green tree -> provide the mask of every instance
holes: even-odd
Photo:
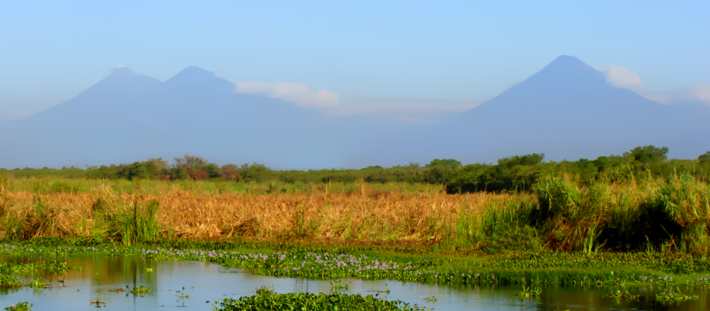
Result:
[[[267,179],[271,171],[268,167],[262,164],[254,163],[252,164],[244,164],[240,167],[239,172],[242,180],[247,181],[262,181]]]
[[[425,181],[429,183],[440,184],[445,184],[450,181],[461,167],[461,163],[457,160],[453,159],[433,159],[425,168],[425,172],[424,177]]]
[[[232,164],[227,164],[221,167],[221,177],[226,180],[236,181],[240,181],[240,176],[239,169],[236,165]]]
[[[191,179],[195,180],[199,180],[206,179],[210,176],[208,168],[209,162],[202,158],[197,156],[190,155],[186,155],[175,159],[175,165],[173,169],[175,172],[172,176],[185,176]]]
[[[705,165],[710,164],[710,151],[708,151],[698,157],[698,159],[697,159],[700,164]]]
[[[652,145],[643,146],[637,147],[625,153],[624,156],[628,158],[633,161],[646,164],[651,163],[661,162],[667,160],[667,154],[669,150],[667,147],[657,147]]]

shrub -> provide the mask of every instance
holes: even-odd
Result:
[[[538,204],[537,208],[533,210],[530,221],[534,224],[538,226],[542,225],[557,217],[569,217],[575,215],[581,198],[579,190],[574,186],[558,177],[547,177],[542,180],[533,186],[535,192],[538,199]]]
[[[420,310],[418,307],[410,305],[400,301],[392,301],[382,300],[371,295],[364,296],[360,295],[352,295],[339,293],[331,294],[297,293],[279,294],[275,293],[270,290],[264,288],[257,290],[256,295],[237,298],[238,299],[227,298],[220,302],[216,309],[225,311],[238,310]]]
[[[527,250],[535,251],[543,249],[537,230],[528,224],[528,218],[533,207],[531,204],[522,202],[512,202],[502,207],[493,205],[486,208],[483,215],[473,215],[461,213],[456,225],[457,244],[461,246],[468,245],[489,253],[493,253],[505,250]]]
[[[158,201],[150,201],[144,206],[134,202],[132,206],[128,207],[117,207],[113,206],[106,200],[99,198],[91,207],[94,220],[94,227],[92,233],[93,239],[100,241],[106,238],[110,240],[122,242],[125,245],[130,245],[142,242],[151,242],[157,240],[159,233],[159,228],[156,215],[159,207]]]
[[[10,311],[31,311],[32,309],[32,304],[28,303],[30,302],[22,301],[24,302],[19,302],[15,304],[5,307],[5,309],[3,310]]]

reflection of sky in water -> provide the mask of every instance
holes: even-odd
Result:
[[[136,258],[112,257],[82,259],[72,263],[71,267],[78,267],[66,275],[64,287],[57,287],[38,291],[28,288],[0,295],[0,308],[21,301],[30,301],[34,306],[34,310],[91,310],[96,308],[89,303],[97,299],[106,302],[104,310],[212,310],[214,302],[228,296],[234,297],[253,294],[259,287],[269,287],[278,292],[308,291],[313,292],[328,292],[331,287],[331,281],[322,281],[258,276],[231,269],[225,269],[216,265],[194,262],[167,261],[158,263]],[[440,310],[520,310],[551,309],[592,310],[610,309],[609,299],[605,298],[603,292],[560,290],[548,290],[543,294],[542,305],[518,299],[516,290],[468,289],[459,289],[421,284],[390,281],[373,281],[352,280],[348,282],[350,292],[377,295],[384,298],[400,300]],[[128,292],[135,284],[151,288],[152,292],[144,297],[135,297]],[[703,306],[684,306],[678,310],[701,310]],[[179,293],[183,289],[190,297],[180,297]],[[426,298],[434,296],[435,303]]]

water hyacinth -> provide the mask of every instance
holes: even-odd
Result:
[[[266,289],[259,289],[256,295],[233,299],[227,298],[220,302],[216,309],[220,311],[245,310],[364,310],[405,310],[407,311],[424,310],[400,301],[391,301],[379,299],[373,296],[351,295],[339,293],[327,294],[300,293],[278,294]]]

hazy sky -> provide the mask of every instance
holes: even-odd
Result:
[[[115,67],[127,66],[139,72],[165,80],[187,65],[200,66],[238,83],[242,88],[275,94],[296,92],[295,97],[307,101],[312,98],[320,105],[346,105],[350,110],[397,109],[411,105],[412,109],[458,109],[489,98],[535,71],[560,54],[572,54],[602,70],[609,70],[620,84],[660,96],[690,93],[710,99],[710,1],[365,1],[200,1],[57,1],[4,1],[0,13],[0,119],[17,118],[66,100],[106,75]]]

